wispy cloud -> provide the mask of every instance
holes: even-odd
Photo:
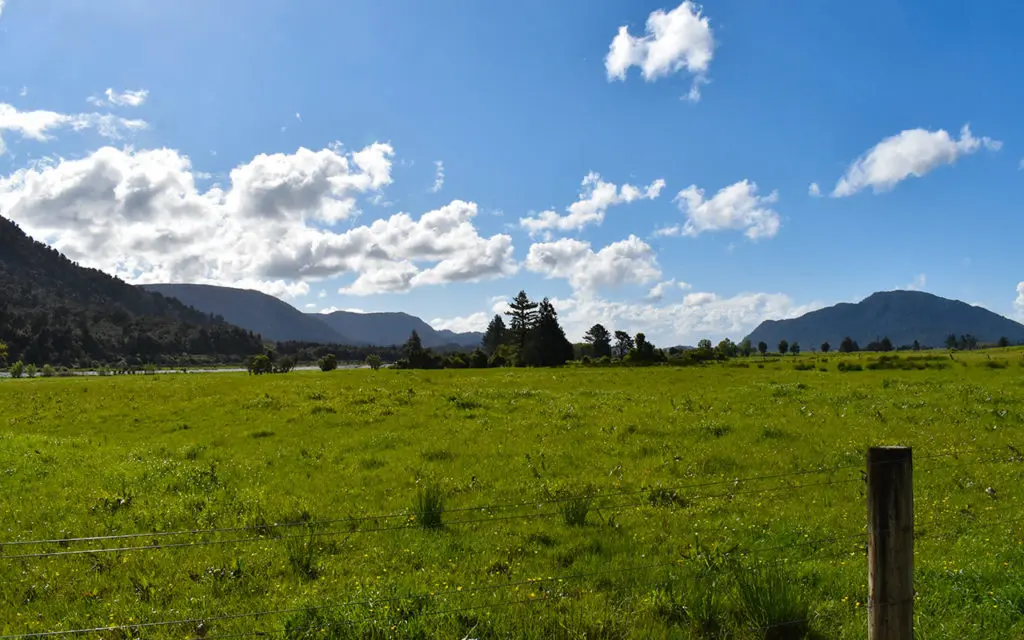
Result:
[[[442,189],[445,179],[445,169],[442,161],[435,161],[435,182],[431,189],[431,192],[436,193]]]
[[[93,96],[87,97],[87,102],[95,106],[139,107],[145,103],[148,98],[149,91],[145,89],[133,90],[126,90],[122,92],[118,92],[109,87],[104,93],[105,97]]]

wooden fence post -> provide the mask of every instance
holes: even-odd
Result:
[[[907,447],[871,447],[868,452],[867,463],[869,546],[869,615],[868,640],[913,640],[913,541],[914,537],[913,514],[912,451]]]

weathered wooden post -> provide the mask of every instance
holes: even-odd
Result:
[[[908,447],[870,447],[868,453],[867,462],[869,545],[869,615],[868,640],[913,640],[913,541],[914,537],[913,512],[912,450]]]

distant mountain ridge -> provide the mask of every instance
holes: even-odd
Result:
[[[261,334],[266,340],[308,342],[357,346],[388,346],[404,344],[413,330],[418,332],[424,347],[458,346],[470,349],[479,345],[483,334],[475,332],[461,333],[435,329],[419,318],[402,312],[361,313],[338,311],[326,314],[301,312],[280,299],[258,291],[210,285],[184,284],[149,284],[141,287],[178,300],[201,311],[222,316],[229,322]]]
[[[817,349],[826,341],[835,349],[848,335],[862,347],[872,341],[886,337],[895,345],[909,345],[916,341],[926,347],[943,347],[948,335],[973,335],[981,343],[994,343],[1004,336],[1013,344],[1024,342],[1024,325],[982,308],[923,292],[900,290],[874,293],[858,303],[842,303],[808,313],[793,319],[764,321],[746,337],[754,344],[763,341],[773,350],[780,341],[798,342],[804,350]]]
[[[206,313],[212,313],[223,317],[229,322],[261,334],[265,339],[275,341],[295,341],[346,344],[360,344],[344,334],[336,331],[316,317],[303,313],[277,298],[258,291],[200,284],[152,284],[141,285],[144,289],[160,293],[165,296],[175,298],[188,305]]]
[[[413,330],[417,331],[425,347],[436,347],[453,344],[464,347],[475,347],[480,345],[483,334],[478,332],[457,333],[447,330],[436,330],[420,318],[401,312],[360,313],[345,311],[336,311],[328,314],[306,314],[319,318],[334,330],[346,335],[355,336],[365,344],[382,346],[402,344],[406,341]]]

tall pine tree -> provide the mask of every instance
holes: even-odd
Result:
[[[611,357],[611,334],[602,324],[594,324],[584,336],[584,340],[592,345],[594,358],[598,358],[606,356]]]
[[[538,304],[530,300],[525,291],[521,290],[509,304],[509,310],[504,313],[510,317],[509,331],[512,345],[522,350],[530,333],[537,321],[538,314],[537,310]]]
[[[573,358],[573,349],[557,319],[557,313],[550,301],[546,297],[538,306],[538,314],[535,326],[529,333],[523,354],[523,359],[526,364],[533,366],[560,366]]]
[[[482,350],[489,356],[493,354],[499,346],[506,343],[508,338],[508,330],[501,316],[496,314],[491,321],[488,326],[482,340]]]

